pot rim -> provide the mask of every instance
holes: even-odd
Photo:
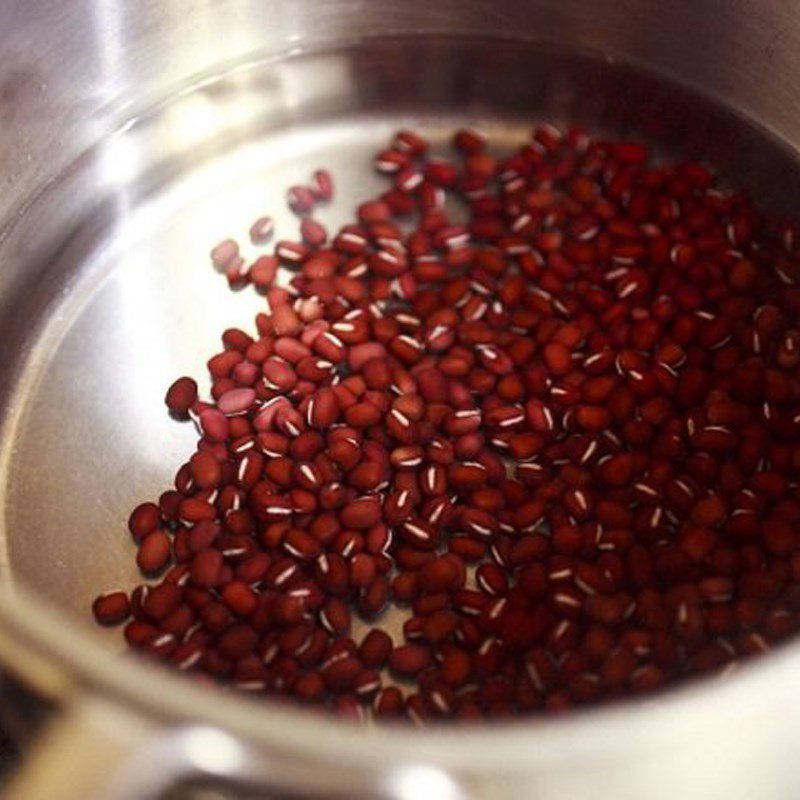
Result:
[[[593,759],[623,752],[627,758],[645,749],[652,754],[654,746],[674,746],[679,737],[699,736],[701,726],[740,725],[744,716],[751,717],[772,708],[787,707],[783,690],[800,665],[800,645],[784,647],[767,658],[757,659],[723,680],[700,679],[653,697],[569,712],[565,715],[476,724],[462,727],[436,723],[419,729],[407,723],[390,722],[365,726],[270,700],[208,691],[140,657],[113,658],[99,636],[73,623],[24,588],[0,589],[0,629],[20,645],[21,653],[0,652],[0,657],[25,673],[25,655],[45,660],[69,683],[121,705],[125,709],[167,726],[186,724],[209,725],[241,737],[244,742],[267,750],[295,753],[335,762],[342,768],[365,768],[365,753],[373,765],[387,766],[420,760],[467,774],[533,773],[545,765],[553,769],[560,760]]]

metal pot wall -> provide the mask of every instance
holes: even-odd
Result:
[[[203,358],[226,323],[253,316],[196,265],[211,243],[280,191],[295,172],[332,161],[347,185],[371,186],[364,154],[399,122],[423,125],[435,139],[454,121],[476,120],[510,143],[536,118],[580,119],[589,125],[642,132],[667,148],[703,154],[770,205],[797,212],[798,169],[793,154],[800,139],[800,6],[746,0],[583,2],[441,0],[437,3],[342,0],[143,2],[5,0],[0,11],[0,382],[3,485],[0,659],[22,682],[59,708],[6,795],[11,798],[148,798],[180,779],[201,775],[255,785],[270,796],[435,798],[796,798],[800,793],[796,770],[800,725],[795,688],[800,649],[792,644],[721,682],[695,684],[646,700],[554,719],[418,731],[402,726],[358,727],[265,701],[209,692],[155,667],[114,654],[114,637],[102,637],[87,624],[92,593],[134,580],[122,520],[141,495],[158,492],[190,447],[192,436],[161,417],[162,388],[181,370],[202,371]],[[359,191],[343,189],[341,208],[352,207]]]

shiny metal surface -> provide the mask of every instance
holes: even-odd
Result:
[[[340,190],[322,220],[334,224],[378,184],[367,158],[398,124],[418,126],[439,142],[457,123],[479,123],[501,147],[521,139],[533,119],[578,119],[596,128],[643,132],[668,149],[707,154],[729,177],[777,208],[798,211],[798,169],[792,150],[800,141],[800,12],[787,4],[603,2],[341,2],[228,3],[6,2],[0,12],[0,106],[11,123],[0,128],[0,366],[3,586],[0,602],[0,658],[73,712],[55,727],[10,797],[50,797],[67,770],[77,798],[151,796],[178,774],[209,773],[318,797],[667,798],[796,798],[800,791],[791,769],[797,750],[799,717],[790,702],[800,653],[795,645],[719,685],[695,685],[653,700],[566,718],[455,731],[364,730],[270,704],[200,691],[182,680],[116,655],[117,635],[102,636],[89,625],[88,606],[96,591],[137,580],[124,518],[135,503],[161,492],[192,447],[195,432],[170,420],[162,409],[163,390],[178,373],[200,375],[225,326],[250,323],[261,301],[252,293],[232,294],[207,263],[209,246],[266,211],[277,216],[281,235],[295,233],[282,201],[283,189],[322,164],[332,167]],[[714,102],[652,76],[658,72],[697,86]],[[755,121],[731,116],[726,105]]]

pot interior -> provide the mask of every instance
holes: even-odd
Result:
[[[399,126],[418,129],[442,149],[455,128],[473,124],[488,133],[497,150],[508,150],[526,138],[535,121],[580,122],[592,130],[647,137],[665,152],[699,156],[713,163],[733,185],[749,187],[762,202],[789,214],[797,209],[798,164],[790,151],[748,122],[703,97],[647,73],[586,53],[558,52],[520,41],[435,37],[367,39],[337,48],[245,62],[178,88],[160,103],[136,111],[47,187],[7,231],[0,253],[6,272],[0,322],[2,386],[2,517],[3,579],[36,593],[73,624],[119,649],[119,631],[99,632],[91,622],[90,604],[99,591],[131,587],[140,581],[125,521],[132,507],[169,489],[176,469],[193,451],[195,427],[171,420],[163,404],[164,391],[176,376],[190,373],[207,390],[205,359],[220,348],[220,332],[233,325],[249,329],[264,300],[251,290],[233,294],[209,264],[208,249],[231,234],[244,242],[249,223],[266,212],[277,220],[277,238],[294,238],[298,224],[285,207],[284,190],[323,165],[332,170],[337,184],[336,201],[318,215],[329,228],[345,222],[355,205],[384,185],[371,167],[371,157]]]

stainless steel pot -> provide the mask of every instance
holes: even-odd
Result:
[[[207,692],[150,665],[115,655],[116,638],[100,636],[88,623],[88,605],[95,591],[135,580],[123,519],[135,502],[160,491],[191,448],[192,432],[168,420],[160,407],[164,388],[178,372],[203,373],[203,360],[226,325],[250,320],[258,299],[230,295],[207,266],[208,247],[264,210],[281,209],[280,189],[320,164],[332,165],[341,187],[338,220],[374,183],[365,156],[399,123],[422,126],[435,141],[459,121],[477,121],[503,143],[520,138],[533,118],[562,118],[646,134],[666,147],[705,154],[736,182],[750,186],[766,203],[798,211],[796,148],[800,138],[800,5],[767,0],[696,0],[604,2],[528,0],[405,2],[374,0],[150,1],[78,0],[68,3],[4,0],[0,10],[0,381],[3,487],[0,658],[8,669],[60,709],[5,796],[12,798],[143,798],[185,777],[204,775],[258,785],[268,796],[418,798],[740,798],[797,798],[800,724],[796,686],[800,649],[793,644],[720,682],[700,683],[640,702],[553,719],[455,729],[415,730],[389,726],[358,727],[259,700]]]

